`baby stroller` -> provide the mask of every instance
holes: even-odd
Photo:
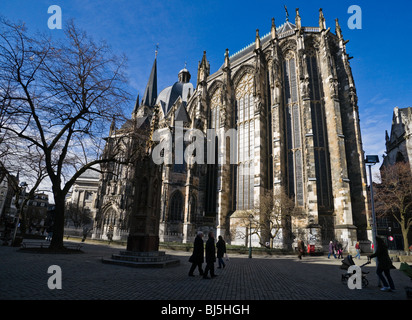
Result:
[[[340,268],[344,270],[348,270],[350,266],[355,265],[351,255],[348,255],[343,261],[342,259],[342,264]],[[342,283],[346,285],[351,275],[353,275],[353,273],[344,273],[346,274],[342,274],[341,279]],[[362,287],[366,287],[368,284],[369,283],[365,275],[369,273],[370,272],[366,272],[362,271]],[[359,267],[361,268],[366,265],[371,263],[369,260],[364,264]]]
[[[406,262],[402,262],[399,270],[403,272],[405,275],[409,277],[412,282],[412,267],[407,264]],[[412,300],[412,287],[406,286],[405,289],[407,297],[408,300]]]

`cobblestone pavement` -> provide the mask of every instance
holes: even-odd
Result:
[[[188,277],[189,264],[188,259],[190,252],[165,251],[180,259],[180,265],[163,269],[135,268],[107,264],[103,264],[101,259],[110,257],[112,253],[117,253],[125,247],[90,244],[86,242],[82,249],[84,253],[74,254],[45,254],[21,252],[16,248],[4,246],[0,248],[0,300],[167,300],[340,300],[407,300],[404,287],[412,284],[408,277],[398,270],[393,270],[391,273],[397,288],[396,292],[381,292],[377,286],[377,280],[374,263],[361,269],[368,272],[369,286],[358,290],[352,290],[341,283],[341,274],[345,272],[339,268],[341,260],[329,259],[325,256],[317,257],[307,256],[300,260],[295,256],[253,256],[252,260],[245,255],[232,255],[224,269],[216,269],[217,277],[206,281],[195,273],[195,277]],[[52,275],[47,272],[50,265],[58,265],[62,272],[62,288],[51,290],[48,286],[48,280]],[[364,256],[360,261],[356,260],[357,266],[367,261]],[[394,264],[399,269],[399,263]]]

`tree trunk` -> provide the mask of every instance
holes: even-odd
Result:
[[[51,249],[60,250],[58,249],[63,249],[64,225],[64,213],[65,207],[64,196],[61,196],[54,194],[55,200],[55,211],[54,215],[53,234],[50,246]]]
[[[403,224],[401,227],[401,231],[403,236],[404,248],[404,252],[408,252],[409,250],[408,232],[408,229],[405,228]]]

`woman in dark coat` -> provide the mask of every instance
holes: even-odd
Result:
[[[223,268],[225,268],[225,264],[223,260],[224,255],[226,252],[226,247],[225,242],[222,237],[223,236],[219,236],[218,239],[219,239],[217,243],[216,244],[217,251],[217,255],[219,266],[218,265],[219,270],[223,265]]]
[[[194,247],[192,255],[189,259],[189,262],[193,263],[192,264],[192,265],[189,272],[189,276],[194,276],[193,273],[197,266],[200,273],[198,274],[203,275],[202,263],[204,262],[204,250],[203,233],[199,231],[194,241]]]
[[[379,236],[375,237],[376,241],[376,250],[374,254],[368,256],[369,260],[370,259],[377,257],[377,268],[376,272],[379,278],[383,284],[382,291],[390,291],[390,290],[394,291],[395,289],[394,283],[391,277],[390,273],[390,269],[394,268],[391,260],[388,253],[388,249],[383,239]],[[386,278],[382,275],[385,274]],[[389,286],[388,284],[389,281]]]

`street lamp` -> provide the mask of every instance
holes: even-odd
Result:
[[[18,213],[17,221],[16,222],[14,231],[12,241],[12,245],[14,245],[18,226],[20,222],[20,215],[22,214],[24,205],[25,192],[26,190],[27,184],[26,182],[22,182],[20,185],[20,188],[22,200],[20,209]]]
[[[251,213],[249,216],[250,225],[249,226],[249,258],[252,258],[252,240],[251,242],[252,234],[251,229],[252,225],[252,222],[254,217]]]
[[[376,241],[377,231],[376,227],[377,227],[376,223],[376,219],[374,205],[374,198],[373,187],[372,176],[371,167],[377,163],[379,163],[379,157],[376,155],[366,155],[365,163],[369,168],[370,191],[371,195],[371,201],[372,221],[372,233],[374,248],[375,251],[376,249]]]

